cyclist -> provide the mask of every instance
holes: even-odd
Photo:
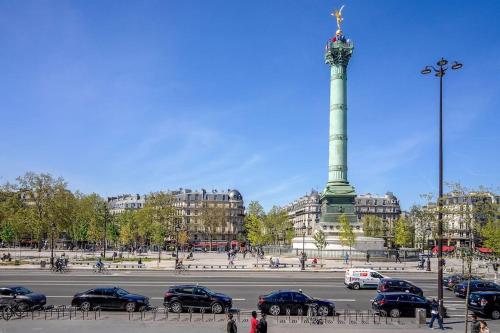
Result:
[[[104,267],[104,263],[103,265],[102,259],[103,258],[99,257],[95,265],[98,270],[98,272],[102,272],[102,271]]]

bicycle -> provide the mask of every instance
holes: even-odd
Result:
[[[16,318],[21,318],[25,310],[20,307],[18,303],[14,302],[7,302],[0,304],[1,313],[1,317],[6,321],[10,320],[13,316],[18,317]]]
[[[100,268],[95,265],[93,267],[93,273],[100,274],[108,274],[109,272],[109,271],[104,265]]]
[[[180,264],[175,267],[175,273],[178,274],[183,274],[181,273],[187,270],[187,269],[185,265],[181,264]]]

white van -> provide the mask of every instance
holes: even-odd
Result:
[[[376,289],[379,283],[380,279],[388,277],[384,276],[374,270],[365,268],[351,268],[346,270],[344,283],[348,288],[357,290],[361,288],[371,288]]]

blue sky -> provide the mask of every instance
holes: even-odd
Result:
[[[179,188],[238,188],[247,200],[259,200],[267,209],[274,204],[283,205],[313,188],[322,190],[327,180],[328,138],[329,70],[323,59],[324,45],[337,29],[330,10],[345,3],[344,33],[355,42],[355,51],[350,63],[348,85],[349,179],[359,193],[383,193],[390,190],[400,197],[404,209],[420,201],[419,194],[437,191],[437,136],[438,78],[418,74],[424,65],[433,64],[442,56],[465,63],[461,71],[449,73],[445,79],[445,181],[458,181],[469,187],[481,185],[499,188],[500,25],[498,1],[421,1],[231,0],[125,1],[0,1],[0,179],[2,183],[28,171],[47,172],[66,178],[72,189],[109,195]]]

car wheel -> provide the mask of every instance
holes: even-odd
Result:
[[[400,316],[400,310],[395,308],[393,309],[391,309],[389,314],[392,318],[396,318]]]
[[[136,303],[132,302],[130,302],[126,304],[125,309],[128,312],[134,312],[136,309]]]
[[[491,313],[491,318],[495,320],[496,320],[500,319],[500,311],[498,310],[493,310]]]
[[[223,312],[224,310],[221,304],[219,303],[214,303],[212,306],[212,313],[217,314],[219,314]]]
[[[323,316],[328,316],[330,312],[328,307],[323,305],[318,308],[318,315]]]
[[[182,312],[182,306],[180,302],[176,301],[175,301],[170,304],[170,308],[171,312],[178,313]]]
[[[280,314],[280,307],[277,305],[272,305],[269,309],[270,316],[271,315],[276,316]]]
[[[359,290],[360,288],[360,284],[358,283],[353,283],[352,288],[355,290]]]
[[[91,306],[90,302],[86,301],[85,301],[80,304],[80,309],[83,311],[87,311],[91,310]]]
[[[387,317],[387,311],[384,310],[380,310],[379,313],[380,316],[383,317]]]

